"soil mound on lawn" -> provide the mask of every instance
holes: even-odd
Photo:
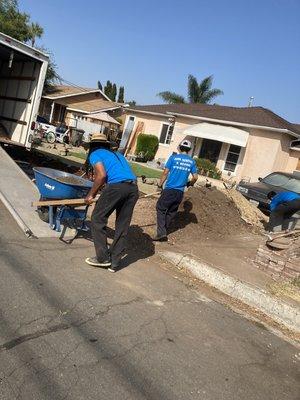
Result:
[[[239,193],[234,190],[219,190],[215,188],[198,188],[190,188],[185,194],[183,201],[175,218],[170,228],[170,239],[175,242],[179,240],[185,241],[199,239],[212,238],[250,233],[251,232],[258,232],[263,229],[263,223],[266,217],[255,207],[251,204]],[[148,198],[138,200],[134,213],[132,224],[140,226],[145,233],[152,234],[155,232],[156,219],[156,210],[155,208],[157,199]]]

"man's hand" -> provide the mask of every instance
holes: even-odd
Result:
[[[90,195],[87,195],[84,200],[86,202],[84,203],[88,205],[92,204],[92,203],[94,199],[94,197]]]

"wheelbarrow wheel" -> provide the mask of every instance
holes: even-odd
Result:
[[[49,207],[47,206],[41,206],[37,207],[37,212],[40,219],[44,222],[49,223]],[[53,207],[53,211],[55,215],[56,212],[56,207]],[[43,200],[42,198],[41,200]]]
[[[37,208],[37,212],[40,219],[44,222],[49,223],[49,207],[45,206],[42,206]]]

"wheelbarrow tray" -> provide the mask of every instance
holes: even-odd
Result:
[[[71,174],[66,172],[44,167],[35,167],[33,169],[37,186],[41,196],[44,199],[80,199],[85,197],[94,183],[86,179],[80,177],[74,174]]]

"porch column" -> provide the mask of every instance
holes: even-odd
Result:
[[[52,121],[54,110],[55,102],[52,102],[51,106],[51,110],[49,120],[50,124]]]

